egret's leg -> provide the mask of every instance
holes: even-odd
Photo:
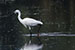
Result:
[[[42,44],[42,43],[39,37],[40,29],[42,25],[39,25],[38,31],[37,38],[39,41],[40,42],[39,45]]]
[[[32,31],[30,29],[30,40],[32,40]]]
[[[29,25],[29,30],[31,30],[31,27]]]
[[[39,25],[38,31],[36,32],[38,32],[37,36],[39,37],[40,29],[42,25]]]
[[[30,40],[32,40],[32,31],[30,26],[29,28],[30,36]]]

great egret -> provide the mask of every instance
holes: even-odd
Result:
[[[30,33],[30,37],[32,37],[31,27],[33,27],[39,25],[41,25],[39,26],[43,25],[43,21],[42,23],[41,21],[30,18],[28,18],[28,17],[23,19],[21,18],[21,14],[20,10],[15,10],[14,12],[15,14],[18,13],[18,19],[20,22],[21,23],[27,28],[28,26]],[[38,36],[40,35],[38,34],[37,34]]]

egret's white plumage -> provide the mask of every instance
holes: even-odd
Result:
[[[40,21],[30,18],[26,17],[28,18],[21,19],[21,14],[20,10],[15,10],[14,14],[15,13],[18,13],[18,20],[27,28],[28,25],[29,29],[31,29],[31,26],[37,26],[39,24],[41,25],[44,24]]]

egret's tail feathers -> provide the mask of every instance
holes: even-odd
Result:
[[[39,24],[43,25],[43,22],[39,21],[38,20]]]
[[[42,21],[41,24],[42,25],[43,25]]]

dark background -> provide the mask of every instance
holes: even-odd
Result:
[[[23,37],[22,34],[29,33],[29,31],[25,28],[24,27],[18,20],[16,15],[12,13],[17,9],[19,9],[22,13],[22,18],[29,17],[39,20],[43,21],[44,24],[41,29],[40,32],[41,33],[57,32],[68,32],[75,33],[75,0],[0,0],[0,49],[3,50],[18,50],[22,45],[23,47],[24,43],[28,41],[29,37]],[[43,42],[44,46],[43,50],[73,50],[75,49],[75,45],[74,41],[75,41],[74,39],[75,37],[41,37],[41,38]],[[33,33],[37,33],[37,31],[34,31],[38,29],[34,28],[33,31]],[[33,38],[34,39],[33,41],[36,42],[35,40],[37,40],[35,38],[34,36]],[[48,40],[45,40],[46,39]]]

